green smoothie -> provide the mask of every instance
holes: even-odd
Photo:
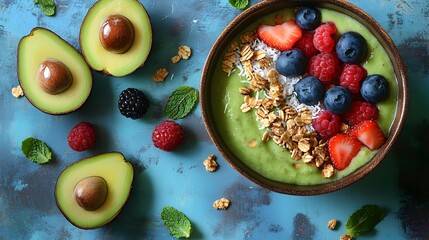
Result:
[[[222,138],[234,154],[244,163],[262,176],[276,181],[301,185],[314,185],[337,180],[351,173],[368,162],[376,152],[363,147],[347,168],[341,171],[336,171],[333,177],[327,179],[322,176],[319,169],[299,161],[293,160],[288,150],[279,146],[272,141],[265,142],[260,139],[266,129],[260,130],[260,122],[256,119],[254,109],[244,114],[240,109],[244,97],[237,90],[245,85],[240,81],[244,78],[237,75],[238,70],[229,75],[222,71],[221,65],[222,59],[219,59],[210,87],[212,108],[216,126]],[[392,65],[388,56],[382,46],[369,30],[357,21],[341,13],[332,10],[320,9],[322,14],[322,22],[332,21],[336,24],[337,30],[340,34],[349,31],[359,32],[367,41],[369,52],[368,60],[363,65],[369,74],[381,74],[388,80],[390,88],[389,98],[378,104],[379,112],[379,118],[378,123],[387,136],[396,113],[397,101],[397,84]],[[254,29],[260,24],[274,24],[275,17],[281,16],[285,20],[294,18],[293,10],[282,10],[267,16],[254,23],[236,37],[239,43],[239,36]],[[249,142],[256,142],[256,147],[249,147]],[[300,163],[300,168],[296,167],[296,163]]]

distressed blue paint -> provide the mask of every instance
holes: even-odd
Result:
[[[145,66],[129,76],[119,79],[95,73],[93,93],[81,110],[65,116],[50,116],[38,111],[25,98],[14,99],[9,92],[17,83],[16,50],[19,39],[36,26],[46,27],[57,33],[72,45],[79,49],[78,35],[80,25],[87,10],[95,1],[75,1],[57,0],[57,17],[44,17],[32,1],[0,1],[0,47],[2,60],[0,66],[0,153],[0,239],[170,239],[159,217],[162,207],[172,205],[186,213],[196,227],[192,239],[285,239],[298,238],[300,223],[304,223],[311,228],[307,239],[338,239],[345,230],[345,223],[350,213],[368,203],[378,204],[388,209],[389,213],[384,221],[378,225],[377,231],[358,239],[425,239],[428,235],[427,224],[429,220],[427,192],[427,185],[415,185],[409,176],[420,177],[424,182],[428,178],[417,169],[428,169],[427,157],[421,157],[428,142],[424,137],[417,138],[413,132],[423,127],[420,123],[428,120],[429,114],[421,110],[429,107],[427,99],[429,59],[428,30],[429,2],[416,0],[349,0],[375,18],[389,33],[398,46],[409,71],[411,98],[409,115],[404,133],[401,137],[402,146],[409,144],[416,154],[408,158],[409,149],[401,148],[388,156],[385,161],[363,180],[341,191],[320,196],[308,197],[289,196],[270,192],[250,182],[237,173],[222,159],[210,140],[202,124],[200,107],[196,107],[190,116],[179,121],[184,127],[187,135],[185,144],[172,154],[152,148],[150,135],[155,125],[163,119],[162,108],[168,95],[177,87],[187,85],[198,88],[203,65],[210,48],[222,30],[240,11],[233,9],[226,0],[188,0],[142,0],[150,15],[154,33],[153,49]],[[134,164],[136,176],[129,202],[114,222],[100,229],[87,231],[81,230],[68,223],[56,207],[53,192],[57,176],[69,164],[79,159],[108,151],[121,151]],[[146,92],[153,104],[143,120],[133,121],[120,115],[116,106],[117,96],[126,87],[136,87]],[[66,145],[67,132],[79,121],[93,122],[99,135],[96,147],[88,152],[76,153]],[[40,167],[24,158],[20,150],[21,141],[30,136],[41,138],[53,148],[55,161]],[[194,53],[189,60],[173,64],[169,61],[181,44],[190,45]],[[220,169],[214,173],[205,172],[202,162],[212,152],[219,157]],[[151,76],[158,67],[166,67],[171,74],[164,83],[152,83]],[[226,196],[233,202],[227,211],[218,211],[211,207],[213,200]],[[326,223],[334,217],[341,222],[338,231],[327,230]]]

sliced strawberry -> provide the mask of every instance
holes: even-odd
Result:
[[[375,121],[368,120],[362,122],[358,124],[352,128],[351,133],[354,136],[362,143],[370,149],[373,150],[379,149],[384,143],[385,141],[385,136],[381,129]]]
[[[302,35],[302,31],[299,27],[294,20],[289,20],[281,24],[273,26],[267,25],[259,25],[257,29],[257,33],[260,39],[264,42],[269,46],[278,49],[282,51],[291,49],[294,44],[300,39]]]
[[[337,134],[331,138],[328,142],[328,147],[332,163],[336,170],[342,170],[346,168],[350,164],[352,160],[359,152],[362,145],[354,136],[345,134]]]

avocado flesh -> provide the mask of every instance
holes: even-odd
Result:
[[[35,107],[44,112],[51,114],[65,114],[76,110],[83,105],[89,96],[92,88],[92,74],[89,67],[80,53],[76,49],[50,30],[42,28],[34,28],[31,33],[20,40],[18,47],[18,75],[20,84],[27,98]],[[72,75],[73,81],[70,87],[61,93],[54,95],[45,92],[40,85],[36,77],[40,63],[47,58],[53,58],[59,60],[67,66]]]
[[[125,160],[124,156],[120,153],[112,152],[83,159],[72,164],[65,169],[58,178],[55,190],[55,196],[57,205],[66,218],[74,225],[83,229],[92,229],[100,227],[106,224],[115,218],[120,212],[127,200],[130,192],[134,174],[133,169],[131,164]],[[88,211],[78,205],[74,197],[74,188],[79,181],[90,176],[98,176],[103,178],[107,184],[107,196],[103,204],[97,209],[92,211]]]
[[[104,72],[104,73],[119,77],[127,75],[131,73],[144,64],[148,56],[152,46],[152,32],[150,20],[146,11],[142,4],[135,0],[100,0],[94,4],[87,14],[82,24],[80,32],[80,42],[82,51],[87,62],[94,70]],[[107,51],[103,46],[100,41],[99,35],[101,22],[111,15],[121,15],[126,17],[132,23],[135,34],[133,43],[129,50],[121,54],[117,54]]]

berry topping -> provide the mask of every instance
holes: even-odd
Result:
[[[346,64],[344,67],[342,72],[340,76],[340,85],[344,87],[348,90],[353,94],[358,94],[360,91],[360,84],[362,80],[366,78],[367,73],[365,69],[358,65],[354,64]]]
[[[152,140],[155,146],[156,147],[166,151],[171,151],[179,146],[183,142],[184,136],[184,132],[181,126],[173,121],[169,120],[166,120],[161,123],[157,126],[155,128],[152,134]]]
[[[339,39],[336,46],[336,52],[340,60],[345,63],[358,63],[362,62],[365,58],[367,53],[367,45],[366,41],[359,33],[353,32],[347,32],[342,35]]]
[[[328,147],[330,155],[334,168],[340,171],[348,167],[352,160],[359,152],[361,147],[361,143],[352,135],[341,134],[337,134],[331,138],[328,142]]]
[[[320,136],[325,139],[328,139],[337,134],[341,126],[341,119],[339,115],[337,115],[325,110],[318,113],[317,118],[313,119],[312,124],[313,127]]]
[[[332,82],[338,79],[341,69],[339,60],[335,54],[331,53],[320,53],[310,59],[309,64],[309,73],[317,78],[325,84],[323,85],[328,85]]]
[[[319,52],[314,46],[313,41],[314,33],[312,32],[303,32],[302,37],[295,43],[294,48],[300,49],[306,55],[307,59],[309,59],[319,53]]]
[[[94,146],[96,138],[96,133],[94,129],[92,124],[88,122],[80,122],[70,130],[70,131],[67,138],[68,142],[68,144],[73,150],[78,151],[84,151],[90,149]]]
[[[135,119],[141,118],[147,111],[147,110],[149,106],[149,101],[145,94],[141,91],[137,89],[133,88],[126,88],[128,89],[122,91],[119,97],[118,104],[119,109],[122,115],[123,115],[128,118]]]
[[[314,45],[319,51],[327,53],[332,52],[335,46],[335,40],[333,35],[337,32],[336,25],[332,22],[328,22],[321,25],[316,29],[315,34],[313,40]]]
[[[363,79],[362,86],[360,92],[363,98],[367,101],[373,103],[377,103],[383,100],[388,96],[389,92],[389,86],[386,79],[382,76],[377,74],[373,75],[368,76],[364,81]]]
[[[298,25],[301,28],[308,31],[311,31],[315,29],[320,25],[321,21],[321,14],[319,10],[315,8],[311,7],[303,7],[299,9],[299,10],[296,14],[295,18]]]
[[[291,49],[295,42],[299,40],[302,35],[302,31],[299,27],[293,20],[289,20],[279,25],[272,26],[268,25],[259,25],[256,31],[259,38],[269,46],[278,49],[282,51]]]
[[[312,76],[308,76],[298,81],[299,82],[294,85],[294,91],[296,92],[298,100],[302,103],[306,104],[307,105],[314,105],[318,103],[324,96],[324,88],[322,83],[316,78]]]
[[[378,120],[379,113],[378,108],[374,105],[368,102],[358,101],[354,101],[351,106],[350,110],[343,115],[343,120],[348,124],[352,126],[366,120],[374,120],[374,121]]]
[[[354,136],[362,143],[366,146],[371,150],[375,150],[378,149],[384,144],[385,140],[385,136],[383,132],[377,123],[378,122],[372,121],[363,121],[357,125],[352,128],[351,133]]]
[[[297,49],[290,49],[292,50],[283,51],[279,56],[276,62],[276,70],[281,74],[288,77],[295,77],[301,75],[305,72],[307,66],[307,62],[306,58],[304,54],[301,50]]]
[[[335,114],[342,114],[346,112],[350,109],[352,102],[352,97],[349,91],[344,88],[345,87],[338,86],[334,86],[332,87],[326,91],[324,99],[324,104],[327,110]]]

